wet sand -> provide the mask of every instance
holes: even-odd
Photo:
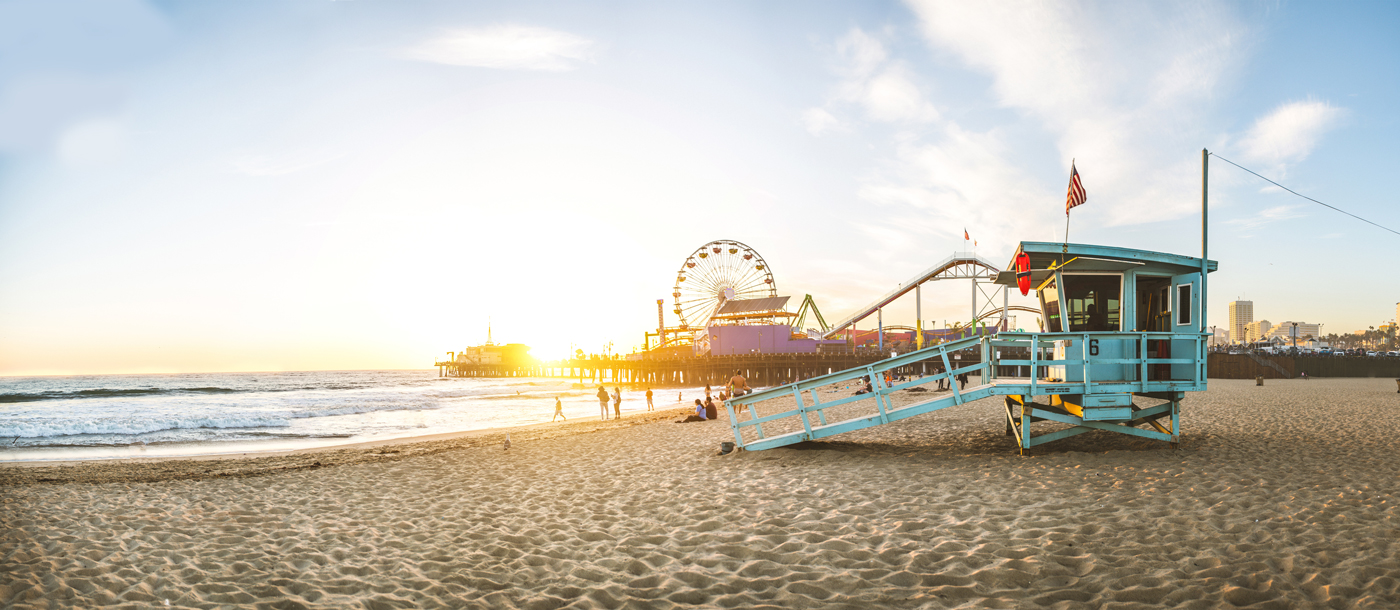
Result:
[[[329,608],[487,607],[494,608],[850,607],[1137,608],[1324,608],[1400,606],[1400,529],[1395,508],[1400,487],[1400,396],[1392,379],[1268,380],[1267,385],[1212,379],[1210,392],[1186,399],[1181,447],[1093,432],[1018,455],[1005,435],[1000,403],[986,400],[805,446],[719,456],[716,449],[733,435],[725,422],[672,424],[684,411],[511,430],[512,449],[501,450],[502,430],[434,440],[250,458],[0,467],[0,606],[19,608],[102,606]]]

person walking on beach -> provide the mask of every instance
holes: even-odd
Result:
[[[735,405],[734,410],[735,418],[743,414],[745,410],[748,406],[743,404]],[[721,396],[721,406],[729,401],[729,397],[725,397]]]
[[[727,386],[729,396],[734,397],[742,396],[752,392],[752,389],[747,386],[746,380],[743,376],[741,371],[736,370],[735,374],[731,378]]]
[[[563,418],[566,422],[567,418],[562,414],[562,403],[560,398],[556,397],[556,401],[554,417],[552,417],[551,422],[555,421],[555,418]]]
[[[615,386],[612,397],[613,397],[613,401],[615,413],[615,418],[620,419],[620,404],[621,400],[620,389],[616,386]]]
[[[653,394],[652,389],[648,388],[645,395],[646,396],[647,408],[648,411],[654,411],[653,398]]]
[[[606,420],[608,412],[608,402],[609,396],[604,386],[599,385],[597,394],[600,404],[601,415],[600,420]]]

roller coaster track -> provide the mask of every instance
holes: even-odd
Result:
[[[923,283],[930,281],[954,279],[968,279],[986,281],[994,281],[1000,270],[988,260],[972,253],[964,252],[954,254],[912,278],[849,317],[832,326],[820,336],[824,339],[832,337],[873,314]]]
[[[1021,311],[1031,313],[1037,316],[1041,316],[1041,311],[1038,309],[1030,307],[1015,305],[1004,308],[1006,312],[1015,311]],[[984,313],[977,318],[979,322],[990,317],[999,315],[1003,312],[1003,308],[998,308]]]

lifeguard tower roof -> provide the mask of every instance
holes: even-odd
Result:
[[[1052,274],[1051,267],[1066,271],[1126,271],[1150,266],[1156,271],[1169,271],[1177,274],[1199,272],[1201,268],[1200,258],[1144,250],[1098,245],[1051,242],[1022,242],[1007,267],[1008,271],[999,272],[995,281],[997,285],[1016,286],[1015,257],[1024,251],[1030,259],[1032,285],[1038,285]],[[1207,271],[1215,272],[1218,265],[1216,261],[1208,261]]]

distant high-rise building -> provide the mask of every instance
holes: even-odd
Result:
[[[1296,322],[1297,331],[1297,339],[1299,343],[1305,342],[1307,337],[1311,337],[1315,339],[1320,339],[1320,324],[1301,322]],[[1290,342],[1293,340],[1293,329],[1295,322],[1291,321],[1286,321],[1273,325],[1267,336],[1270,337],[1280,337]]]
[[[1244,341],[1251,343],[1266,339],[1269,335],[1270,330],[1272,326],[1270,322],[1266,320],[1254,322],[1245,325]]]
[[[1246,342],[1246,326],[1253,321],[1252,313],[1252,301],[1235,301],[1229,303],[1230,341],[1236,343]]]

